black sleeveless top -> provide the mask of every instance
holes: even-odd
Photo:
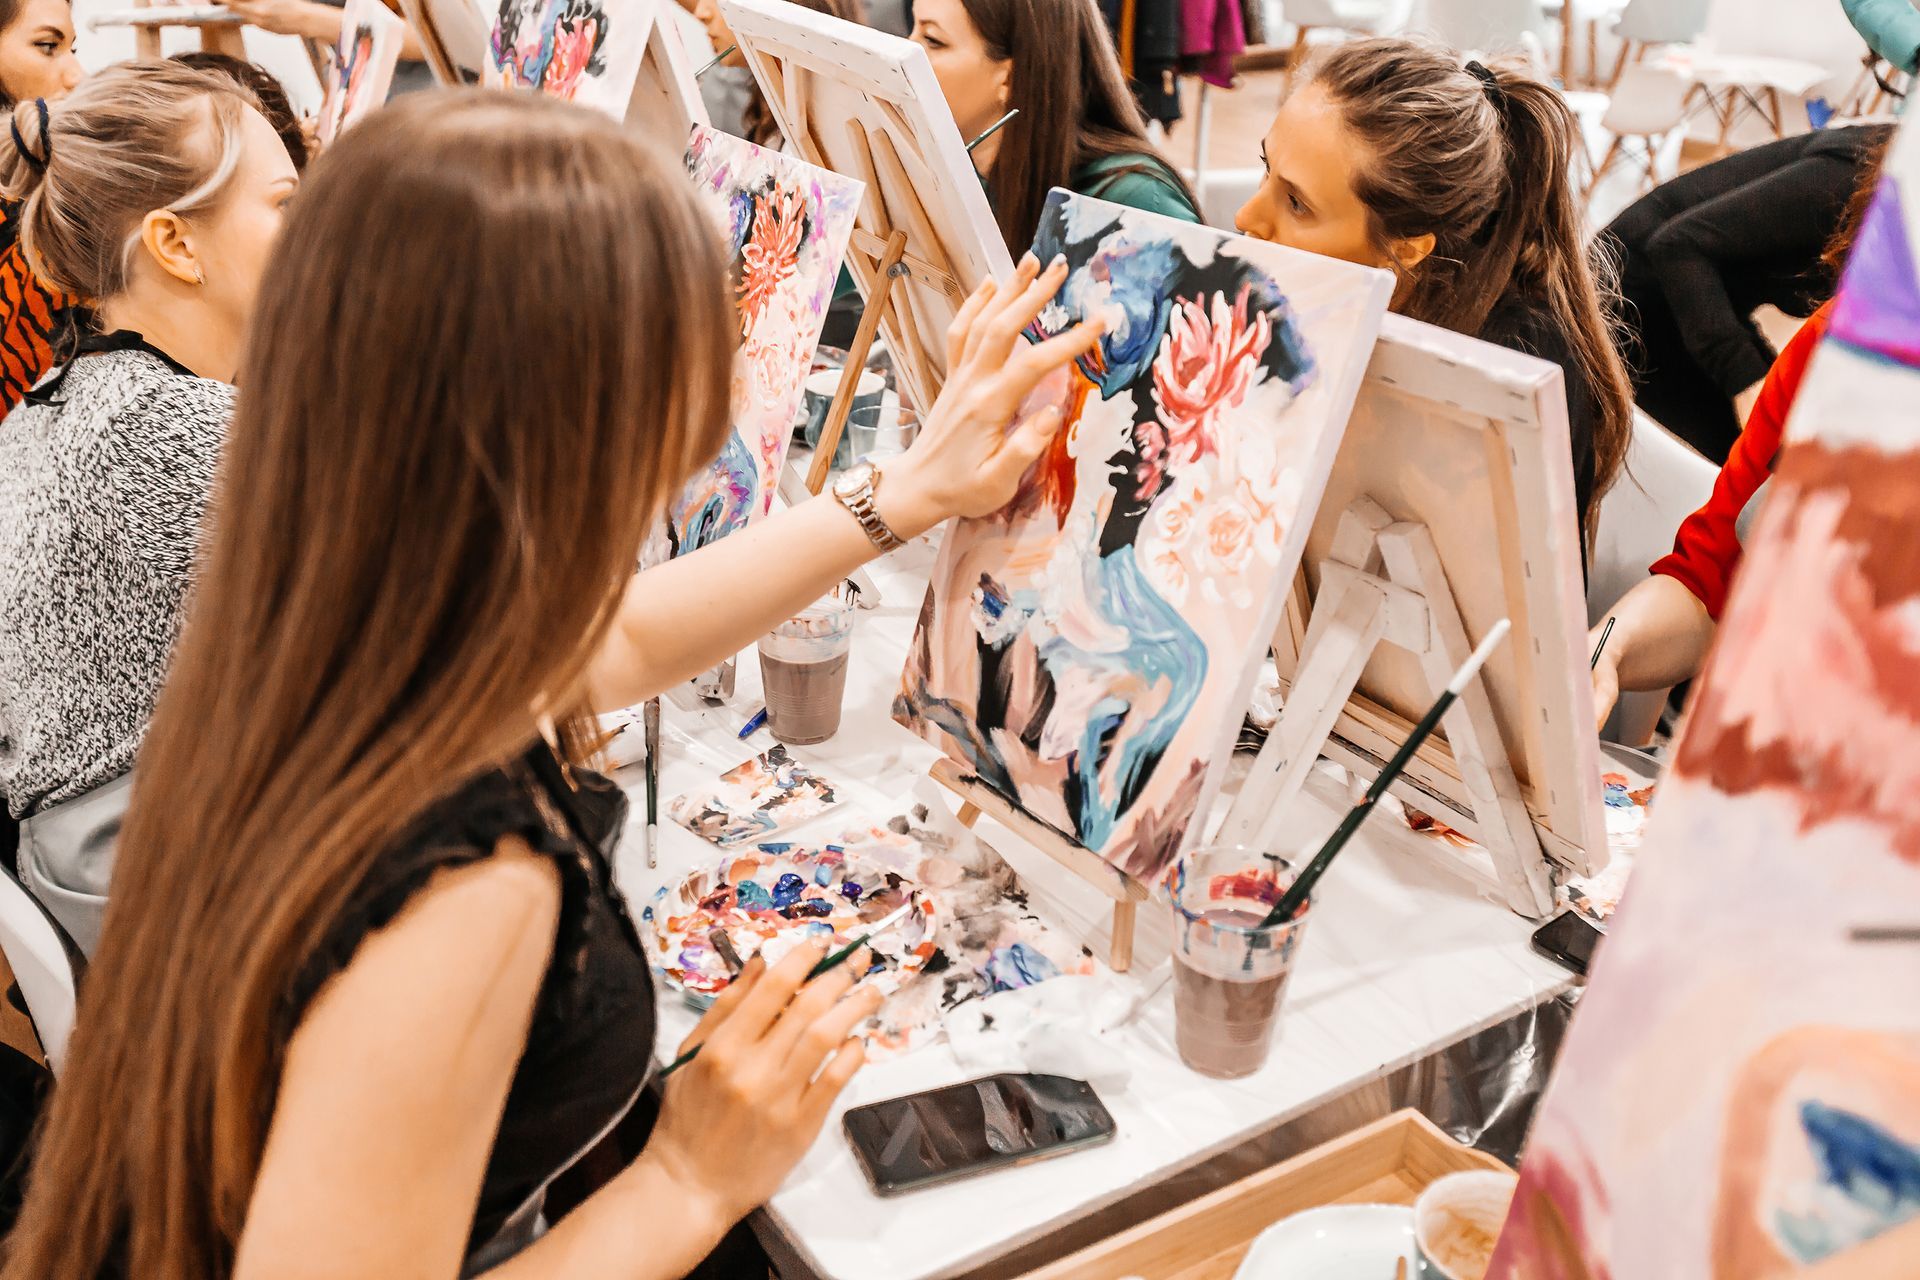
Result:
[[[608,778],[586,771],[565,772],[551,750],[541,742],[512,764],[477,776],[427,811],[378,861],[323,946],[303,969],[286,1004],[277,1042],[284,1049],[308,1003],[324,982],[347,965],[365,935],[388,924],[437,870],[484,860],[503,836],[515,835],[559,868],[563,896],[554,949],[491,1151],[467,1251],[469,1256],[493,1239],[539,1192],[628,1111],[650,1073],[655,1029],[652,977],[636,929],[612,878],[611,856],[626,814],[626,797]]]

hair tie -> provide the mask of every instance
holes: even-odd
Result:
[[[44,176],[50,157],[51,138],[49,121],[50,115],[48,105],[44,98],[35,98],[35,104],[39,118],[43,148],[47,149],[45,155],[37,155],[29,146],[18,129],[17,119],[9,123],[14,145],[31,170]]]
[[[1495,72],[1477,60],[1469,60],[1464,69],[1480,81],[1486,94],[1497,108],[1503,108],[1506,100],[1506,92],[1499,82]]]

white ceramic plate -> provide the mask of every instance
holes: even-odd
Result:
[[[1396,1261],[1406,1259],[1409,1277],[1416,1274],[1413,1214],[1411,1207],[1386,1205],[1354,1205],[1316,1208],[1282,1220],[1259,1235],[1236,1274],[1235,1280],[1394,1280]]]

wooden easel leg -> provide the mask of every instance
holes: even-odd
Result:
[[[1317,755],[1317,745],[1327,740],[1387,626],[1382,593],[1359,588],[1338,590],[1335,599],[1322,599],[1316,607],[1301,647],[1302,661],[1290,688],[1282,714],[1261,749],[1215,841],[1268,850],[1278,835],[1281,820]]]
[[[963,801],[957,815],[958,822],[964,827],[970,829],[976,824],[981,815],[982,811],[970,801]]]
[[[1484,682],[1470,683],[1443,721],[1447,739],[1472,800],[1477,829],[1471,833],[1487,851],[1511,910],[1538,919],[1552,911],[1553,890],[1529,812],[1510,763]],[[1392,581],[1426,596],[1432,639],[1421,659],[1423,671],[1435,691],[1441,690],[1474,648],[1447,584],[1437,549],[1425,525],[1397,525],[1380,538],[1381,553]]]
[[[865,301],[863,312],[841,379],[821,434],[807,478],[807,489],[816,496],[823,488],[855,397],[860,377],[905,251],[906,232],[896,229],[889,238],[885,252],[879,264],[875,286]]]
[[[1137,903],[1133,901],[1116,901],[1113,905],[1109,954],[1109,966],[1115,972],[1125,972],[1129,970],[1133,954],[1137,909]]]

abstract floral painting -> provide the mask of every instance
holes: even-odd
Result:
[[[502,87],[528,89],[604,110],[620,120],[626,116],[646,52],[648,27],[637,5],[623,6],[616,0],[500,0],[490,9],[483,81]]]
[[[340,37],[328,50],[325,62],[325,91],[318,122],[318,136],[323,144],[332,142],[344,130],[383,104],[389,92],[401,49],[404,25],[380,0],[347,0],[342,12]]]
[[[1216,789],[1363,374],[1388,296],[1385,274],[1054,190],[1033,247],[1041,262],[1065,254],[1072,273],[1030,337],[1041,338],[1096,314],[1108,322],[1101,344],[1045,396],[1063,405],[1067,424],[1004,512],[950,527],[930,585],[894,714],[1026,812],[1143,881],[1161,874],[1188,839]]]
[[[864,189],[862,184],[705,127],[696,127],[685,157],[697,190],[708,200],[729,251],[731,290],[736,303],[741,335],[730,395],[732,427],[717,459],[669,505],[667,534],[672,555],[698,549],[770,511],[808,375]]]
[[[1920,1258],[1920,670],[1920,546],[1913,515],[1920,492],[1920,278],[1914,270],[1920,139],[1906,131],[1853,253],[1825,343],[1814,358],[1688,723],[1522,1162],[1522,1181],[1492,1274],[1505,1280],[1743,1280],[1790,1275],[1865,1247]]]

